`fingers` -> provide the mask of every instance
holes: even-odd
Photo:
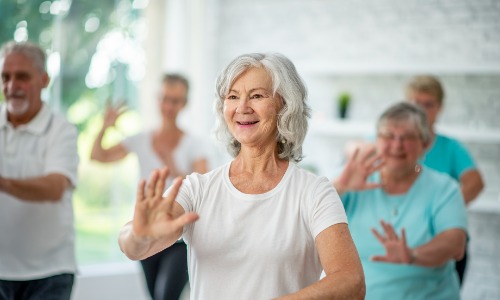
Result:
[[[140,202],[144,200],[145,199],[145,195],[144,190],[146,183],[145,179],[141,179],[138,185],[138,186],[136,198],[136,202]]]
[[[385,244],[385,243],[387,239],[378,232],[375,228],[371,228],[372,233],[374,234],[377,239],[381,244]]]
[[[358,147],[356,147],[353,153],[351,154],[353,155],[350,155],[347,163],[348,165],[356,161],[358,155],[360,151],[360,148]]]
[[[402,241],[406,247],[407,244],[406,235],[405,233],[405,229],[403,227],[401,230],[401,237]]]
[[[399,239],[397,235],[394,230],[393,226],[389,223],[387,223],[382,220],[380,222],[383,228],[385,233],[388,238],[393,240],[397,240]]]
[[[382,187],[382,184],[380,183],[366,183],[362,189],[362,190],[366,190],[380,188]]]
[[[169,173],[169,171],[168,167],[165,167],[160,170],[159,171],[157,182],[155,186],[155,190],[154,195],[155,197],[159,196],[161,197],[162,196],[165,189],[165,183]]]
[[[146,187],[146,192],[145,194],[146,198],[153,198],[155,194],[156,186],[159,175],[159,171],[158,170],[154,170],[151,174]]]
[[[386,256],[379,255],[375,255],[370,258],[371,261],[380,262],[390,262],[389,258]]]
[[[173,208],[174,202],[177,196],[179,191],[182,184],[182,178],[180,177],[176,177],[178,178],[175,178],[171,186],[168,191],[168,194],[163,198],[167,201],[164,202],[168,211],[171,211]]]
[[[182,215],[173,221],[173,225],[177,228],[181,228],[192,223],[193,223],[199,219],[199,215],[195,213],[191,212],[190,212]]]

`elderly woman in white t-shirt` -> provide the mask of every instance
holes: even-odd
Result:
[[[279,54],[249,54],[239,56],[228,65],[218,77],[216,88],[217,94],[215,106],[218,119],[218,135],[227,146],[234,160],[204,175],[192,174],[183,181],[178,178],[164,194],[164,179],[168,174],[168,168],[153,172],[147,184],[144,180],[140,183],[133,220],[124,226],[119,237],[120,248],[132,260],[142,259],[170,246],[182,236],[187,244],[192,299],[363,299],[365,292],[364,275],[357,252],[350,235],[344,210],[338,195],[327,179],[300,169],[294,164],[302,159],[302,143],[306,134],[309,109],[306,103],[306,89],[291,61]],[[327,275],[320,279],[322,269]]]

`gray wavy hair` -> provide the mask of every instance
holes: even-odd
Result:
[[[298,162],[302,160],[302,146],[308,127],[308,122],[307,120],[310,116],[310,109],[306,102],[307,98],[307,89],[302,79],[298,74],[294,65],[288,58],[281,54],[275,53],[251,53],[238,56],[219,74],[216,83],[216,96],[214,108],[217,116],[215,133],[218,139],[222,141],[226,146],[230,154],[234,157],[241,151],[241,144],[232,136],[227,125],[224,120],[223,112],[224,100],[235,80],[242,74],[249,69],[254,68],[262,68],[266,70],[272,79],[273,97],[277,94],[281,97],[284,105],[278,115],[276,140],[278,147],[278,153],[280,158]]]
[[[430,130],[428,126],[426,113],[420,106],[413,103],[408,102],[404,101],[405,102],[399,102],[391,106],[386,110],[382,114],[379,118],[377,124],[377,132],[388,123],[391,122],[402,122],[400,121],[411,123],[416,127],[422,140],[425,144],[429,143],[431,138],[431,134]]]
[[[22,54],[31,60],[36,68],[41,72],[44,73],[46,72],[46,55],[43,49],[39,46],[33,43],[29,42],[21,42],[11,41],[6,43],[1,47],[0,52],[0,60],[2,60],[8,55],[12,53],[18,53]]]

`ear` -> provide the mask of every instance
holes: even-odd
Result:
[[[50,78],[47,72],[43,72],[42,77],[42,87],[45,88],[49,85],[50,81]]]

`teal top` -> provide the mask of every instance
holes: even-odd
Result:
[[[477,168],[469,152],[462,143],[456,140],[442,135],[436,134],[433,143],[423,156],[420,161],[423,164],[438,171],[448,174],[456,180],[459,181],[462,174],[466,171]]]
[[[441,232],[454,228],[459,228],[467,230],[467,222],[465,205],[457,182],[444,173],[437,172],[424,166],[420,174],[408,192],[402,195],[388,195],[381,189],[345,193],[342,198],[349,222],[349,227],[354,241],[356,245],[364,268],[367,289],[366,300],[409,299],[459,299],[459,284],[458,277],[454,268],[454,260],[440,267],[422,267],[413,265],[395,264],[369,261],[371,256],[385,254],[385,250],[369,229],[374,228],[383,234],[383,230],[380,224],[380,219],[390,223],[400,236],[401,228],[405,228],[408,246],[414,248],[430,241]],[[369,182],[380,182],[380,173],[376,172],[369,178]]]

